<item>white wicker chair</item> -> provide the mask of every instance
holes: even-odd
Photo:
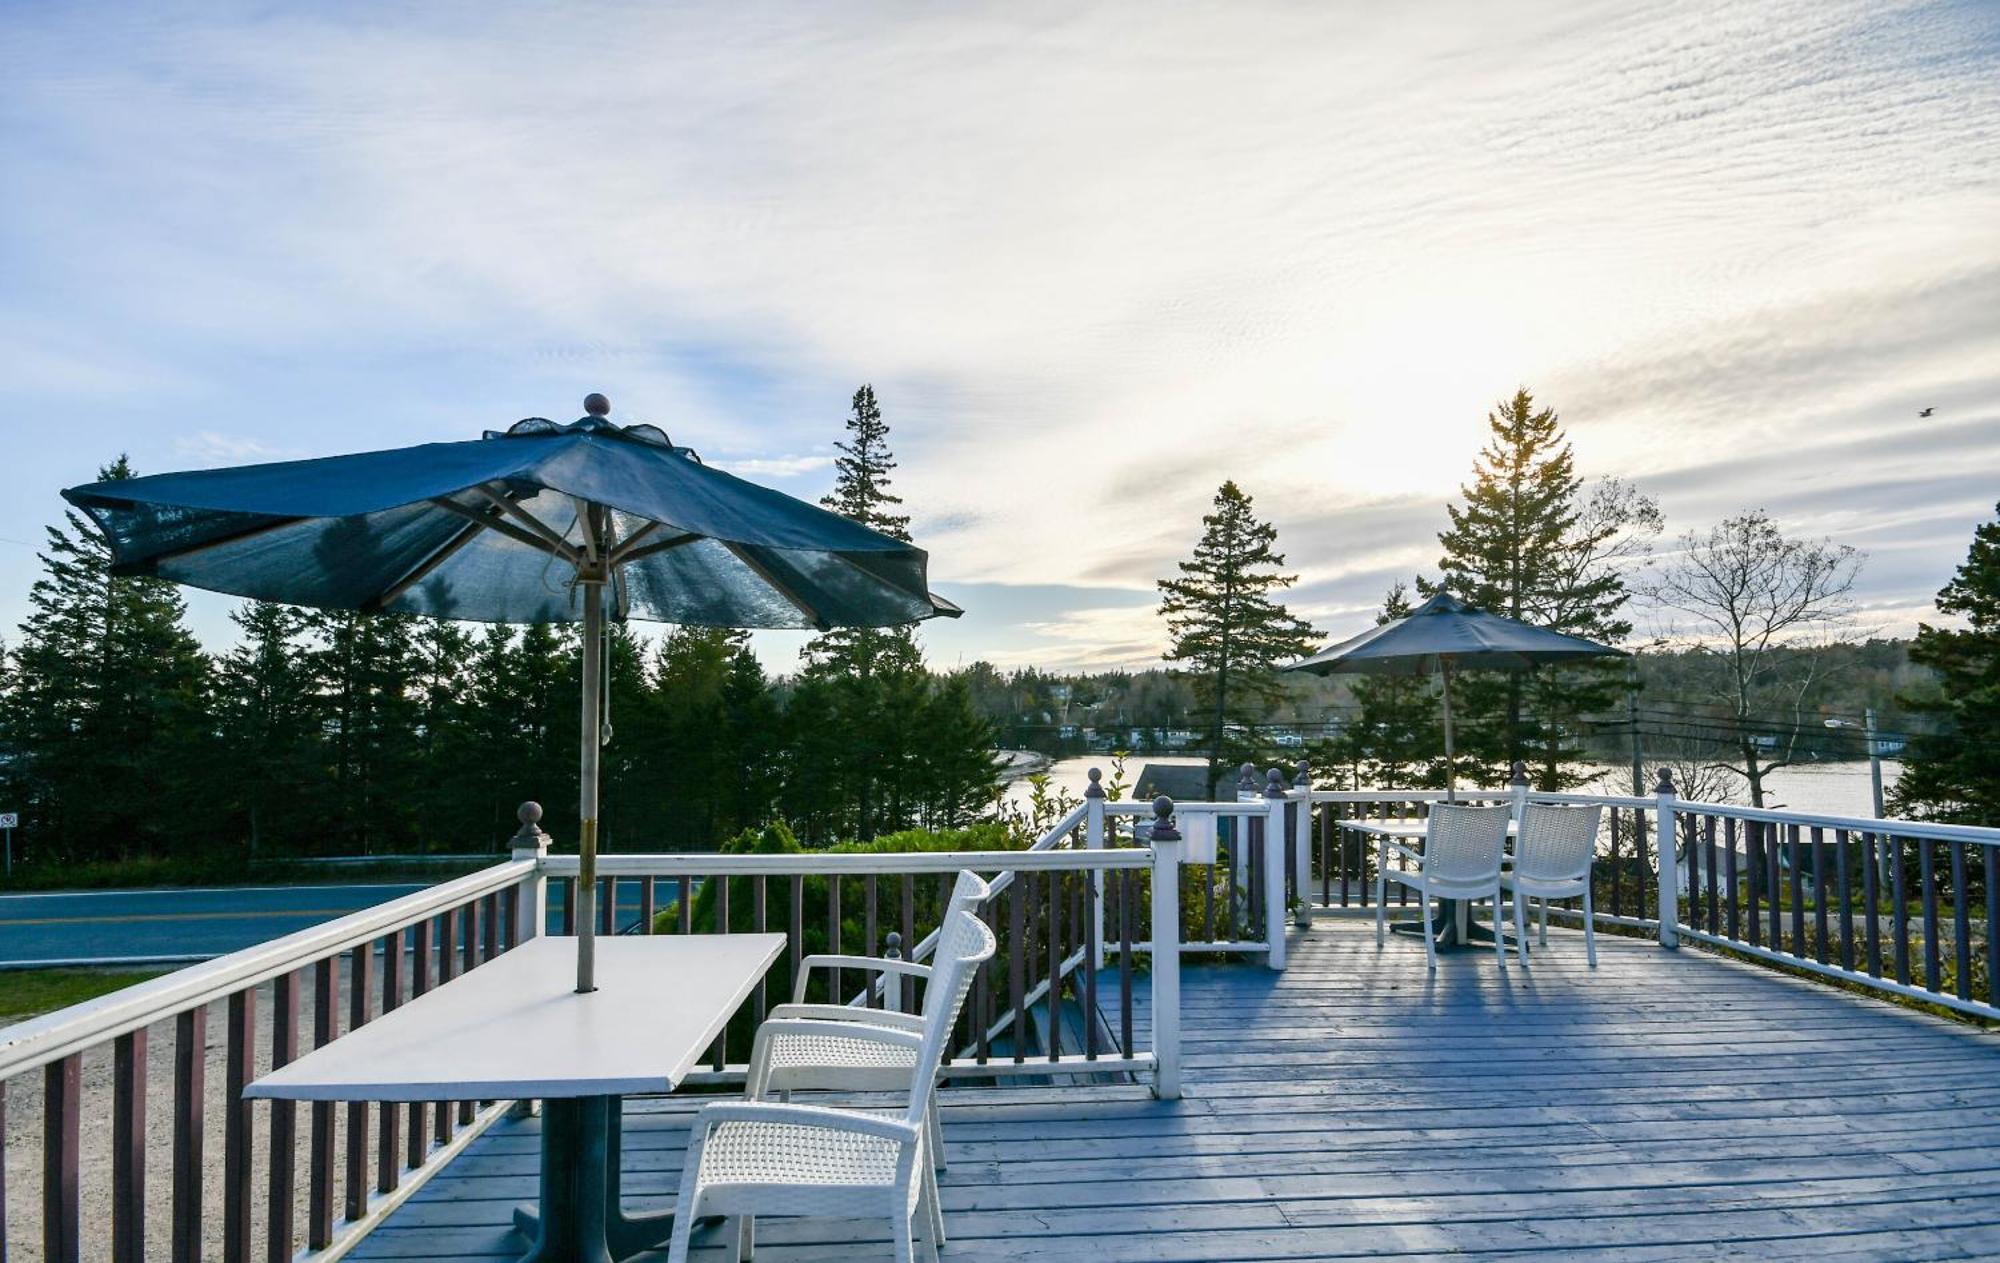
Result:
[[[1391,880],[1418,891],[1427,929],[1423,935],[1428,967],[1436,969],[1435,938],[1429,929],[1431,899],[1490,899],[1494,907],[1494,934],[1497,960],[1505,968],[1505,941],[1501,928],[1501,867],[1512,806],[1476,807],[1439,803],[1428,818],[1424,848],[1420,855],[1383,837],[1379,840],[1376,909],[1378,947],[1385,943],[1387,887]],[[1393,854],[1414,863],[1414,870],[1392,870],[1388,862]]]
[[[751,1101],[706,1106],[694,1121],[685,1163],[668,1263],[687,1263],[693,1224],[704,1216],[724,1216],[736,1222],[724,1228],[735,1261],[752,1251],[756,1216],[855,1218],[879,1214],[888,1219],[897,1263],[914,1263],[914,1236],[925,1239],[933,1263],[943,1238],[942,1216],[926,1149],[934,1082],[977,966],[993,954],[996,942],[984,923],[963,910],[948,917],[935,952],[914,1069],[908,1081],[908,1104],[900,1118],[846,1109]],[[907,1031],[828,1023],[834,1034],[852,1035],[869,1028],[882,1038],[908,1037]]]
[[[1596,967],[1591,885],[1592,865],[1602,812],[1602,806],[1573,806],[1527,803],[1516,839],[1511,871],[1502,874],[1502,886],[1513,895],[1513,914],[1517,935],[1517,948],[1524,963],[1527,959],[1525,903],[1530,897],[1541,900],[1538,945],[1547,946],[1548,899],[1582,896],[1584,933],[1589,966]]]
[[[918,1039],[924,1028],[923,1015],[837,1003],[805,1004],[809,976],[815,968],[859,971],[870,990],[879,976],[885,989],[894,978],[915,978],[930,986],[932,967],[912,962],[861,956],[819,954],[804,957],[795,982],[792,1002],[776,1006],[758,1032],[749,1064],[747,1098],[788,1100],[794,1090],[863,1091],[898,1091],[907,1086],[916,1063]],[[970,871],[959,873],[941,923],[940,942],[953,913],[976,910],[990,895],[990,885]],[[929,1152],[936,1170],[946,1169],[945,1150],[939,1115],[934,1107],[926,1114],[930,1131]],[[905,1040],[887,1040],[855,1027],[892,1029],[909,1035]]]

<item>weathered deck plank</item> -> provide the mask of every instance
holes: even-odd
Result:
[[[1692,951],[1669,954],[1639,940],[1601,939],[1599,970],[1586,969],[1575,937],[1564,934],[1531,970],[1498,971],[1485,953],[1447,958],[1433,979],[1416,946],[1396,940],[1378,956],[1369,927],[1325,922],[1294,940],[1291,969],[1279,975],[1248,965],[1188,968],[1183,980],[1187,1100],[1156,1103],[1139,1087],[973,1089],[946,1092],[948,1260],[1038,1263],[1077,1259],[1119,1261],[1559,1256],[1566,1260],[1964,1258],[2000,1255],[2000,1037]],[[538,1135],[527,1119],[496,1127],[358,1247],[354,1259],[504,1259],[524,1248],[506,1226],[513,1204],[533,1195]],[[627,1193],[635,1207],[665,1207],[677,1187],[690,1098],[631,1103],[625,1136]],[[772,1221],[759,1227],[759,1258],[775,1263],[881,1257],[869,1225]]]

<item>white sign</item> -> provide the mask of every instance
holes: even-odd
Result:
[[[18,813],[0,813],[0,830],[10,830],[19,827]]]

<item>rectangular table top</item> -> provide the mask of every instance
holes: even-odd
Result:
[[[416,1101],[575,1097],[670,1092],[711,1044],[785,947],[783,933],[602,937],[596,942],[596,993],[575,994],[575,938],[539,936],[259,1079],[244,1091],[247,1097],[343,1101]]]

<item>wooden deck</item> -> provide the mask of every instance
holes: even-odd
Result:
[[[1139,1087],[958,1089],[946,1094],[948,1261],[1098,1261],[1387,1258],[1456,1255],[1620,1260],[2000,1257],[2000,1038],[1693,950],[1669,953],[1641,940],[1602,938],[1599,969],[1585,968],[1580,939],[1565,933],[1531,969],[1499,973],[1488,953],[1448,956],[1428,979],[1418,944],[1394,939],[1381,955],[1363,924],[1325,921],[1295,937],[1291,969],[1280,975],[1252,965],[1189,968],[1184,975],[1186,1100],[1157,1103]],[[523,1119],[488,1132],[353,1252],[353,1259],[506,1259],[525,1247],[506,1227],[512,1205],[534,1195],[536,1123]],[[688,1099],[630,1103],[625,1171],[635,1206],[666,1206],[677,1187]],[[776,1262],[882,1258],[865,1224],[760,1222],[758,1259]]]

